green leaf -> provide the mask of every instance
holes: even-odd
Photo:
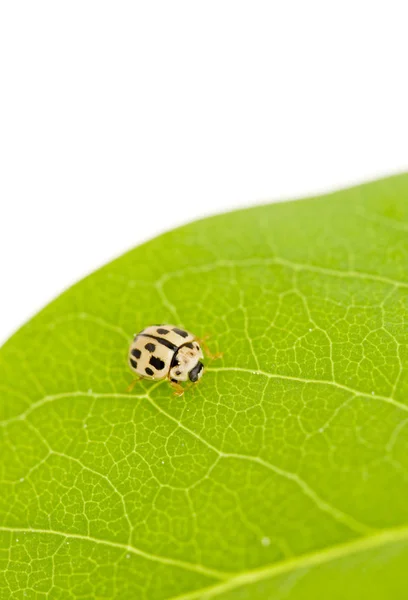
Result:
[[[19,331],[0,351],[0,599],[208,599],[404,599],[408,597],[408,282],[408,174],[314,199],[253,208],[200,221],[162,236],[126,254],[68,290]],[[133,376],[127,366],[127,348],[133,334],[150,323],[178,323],[199,335],[211,334],[211,349],[225,353],[222,360],[210,363],[200,384],[181,398],[174,397],[167,383],[139,383],[131,394],[125,392]]]

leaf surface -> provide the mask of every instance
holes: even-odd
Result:
[[[318,198],[244,210],[199,221],[166,234],[122,256],[68,290],[20,330],[0,349],[0,599],[139,599],[301,600],[311,598],[392,599],[407,598],[408,512],[408,175],[402,175]],[[211,349],[225,353],[223,359],[209,364],[200,385],[180,399],[173,397],[167,383],[139,383],[131,395],[124,390],[133,378],[127,366],[127,347],[134,333],[150,323],[178,323],[200,336],[211,334]]]

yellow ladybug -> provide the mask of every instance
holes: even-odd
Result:
[[[212,355],[206,346],[204,341],[197,338],[194,334],[173,325],[153,325],[144,329],[135,336],[129,348],[129,364],[132,370],[140,376],[129,386],[129,390],[133,388],[136,382],[141,379],[159,380],[168,379],[177,396],[183,395],[184,389],[180,383],[188,381],[196,384],[202,376],[204,371],[204,365],[201,361],[204,357],[201,345],[205,348],[207,354],[212,358],[216,358],[221,355]]]

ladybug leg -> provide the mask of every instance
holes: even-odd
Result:
[[[174,391],[174,396],[181,397],[184,393],[185,390],[181,384],[175,381],[171,381],[170,379],[170,385]]]
[[[139,381],[143,380],[143,377],[138,377],[134,379],[127,388],[126,391],[127,392],[131,392],[135,386]]]
[[[196,389],[201,380],[201,379],[199,380],[195,382],[189,382],[183,389],[183,393],[189,392],[191,389],[193,394]]]
[[[205,335],[201,338],[196,338],[196,340],[202,347],[207,357],[212,360],[215,360],[223,357],[223,353],[221,352],[217,353],[213,353],[209,348],[206,342],[206,340],[210,337],[207,333],[207,335]]]

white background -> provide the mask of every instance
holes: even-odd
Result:
[[[406,1],[246,1],[90,1],[3,1],[0,6],[0,343],[36,311],[73,282],[124,251],[161,232],[201,216],[261,201],[311,195],[408,168],[407,8]]]

